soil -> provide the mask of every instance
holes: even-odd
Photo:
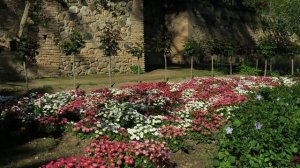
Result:
[[[61,157],[80,156],[84,156],[84,150],[92,140],[82,140],[77,136],[72,133],[68,133],[57,136],[43,136],[41,135],[29,138],[28,133],[24,133],[20,132],[11,132],[10,135],[5,135],[7,139],[3,141],[3,136],[0,145],[0,168],[29,168],[38,167],[51,161],[57,159]],[[171,154],[171,160],[173,164],[176,168],[212,168],[212,160],[216,152],[214,144],[201,144],[191,144],[192,148],[188,153],[181,151],[176,152]],[[30,133],[34,135],[34,132]]]

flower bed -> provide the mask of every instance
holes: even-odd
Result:
[[[188,147],[185,143],[185,139],[191,139],[197,141],[210,141],[215,133],[234,115],[231,111],[235,109],[235,106],[247,100],[247,94],[252,93],[263,87],[275,87],[281,85],[292,85],[291,81],[285,78],[241,77],[235,77],[233,78],[198,78],[180,83],[163,82],[153,83],[145,83],[128,86],[124,86],[119,89],[99,89],[87,94],[80,90],[74,91],[67,91],[43,95],[33,94],[26,98],[14,99],[0,99],[1,116],[0,117],[0,126],[5,128],[5,124],[12,121],[21,125],[37,122],[43,127],[50,130],[70,128],[75,132],[82,137],[91,137],[98,138],[95,143],[100,148],[89,148],[85,157],[75,157],[64,159],[60,159],[56,162],[52,162],[44,166],[53,167],[72,165],[80,166],[81,164],[98,165],[114,167],[139,166],[143,162],[150,167],[168,166],[169,162],[169,155],[170,151],[184,150]],[[120,146],[120,148],[109,149],[116,152],[111,154],[103,151],[102,146]],[[167,142],[166,146],[159,146],[160,142]],[[136,150],[135,146],[142,147]],[[149,148],[147,144],[153,146]],[[103,139],[103,136],[109,137]]]
[[[231,112],[235,114],[235,117],[230,119],[228,124],[219,135],[218,141],[219,149],[218,155],[215,166],[220,168],[229,167],[300,167],[300,111],[300,86],[299,84],[292,87],[279,87],[271,90],[267,88],[261,90],[257,93],[252,95],[252,99]]]

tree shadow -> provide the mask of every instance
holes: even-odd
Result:
[[[57,130],[57,131],[49,133],[41,130],[37,124],[32,124],[32,125],[25,127],[14,128],[15,126],[7,128],[8,124],[4,129],[3,126],[0,130],[1,137],[0,140],[0,167],[8,165],[15,162],[29,157],[29,156],[33,156],[38,153],[42,151],[50,151],[56,147],[59,143],[59,140],[62,135],[62,131]],[[55,139],[59,139],[54,142],[55,143],[49,144],[47,140],[43,143],[39,143],[43,146],[35,146],[29,142],[31,142],[39,138],[41,142],[47,137],[52,137]],[[43,164],[41,163],[37,163],[38,165]],[[44,161],[47,162],[49,161]]]
[[[149,46],[154,43],[153,38],[159,34],[159,28],[168,26],[171,20],[167,20],[166,15],[173,15],[174,19],[183,12],[188,12],[188,28],[189,26],[188,36],[196,40],[216,39],[231,39],[235,43],[252,48],[255,46],[255,40],[253,39],[253,35],[258,26],[258,17],[253,10],[245,7],[238,1],[235,3],[226,3],[220,0],[213,1],[209,0],[200,1],[198,0],[187,1],[181,0],[165,0],[160,2],[144,1],[144,23],[145,45],[150,44]],[[146,70],[159,67],[163,68],[163,57],[161,53],[149,52],[146,49],[145,54],[145,62]],[[200,62],[207,62],[211,59],[201,57],[197,60]],[[177,47],[172,46],[176,53],[183,53]],[[189,64],[189,59],[183,57],[184,64]],[[170,32],[175,36],[180,35],[178,32]],[[175,63],[171,58],[169,64]],[[165,31],[170,31],[170,29],[162,29]]]

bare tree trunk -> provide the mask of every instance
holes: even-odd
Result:
[[[164,54],[165,68],[165,81],[167,81],[167,59],[166,54]]]
[[[193,77],[193,55],[191,58],[191,80]]]
[[[140,80],[140,65],[139,56],[138,59],[138,83],[142,82]]]
[[[291,68],[292,66],[291,70],[291,74],[293,77],[294,73],[294,58],[291,59],[291,65],[292,63]]]
[[[27,62],[23,61],[23,66],[25,75],[26,89],[27,93],[29,90],[28,79],[27,70],[26,63]]]
[[[72,70],[73,72],[73,86],[75,90],[76,88],[76,78],[75,74],[76,76],[75,71],[75,54],[72,54],[73,64]]]
[[[212,77],[214,77],[214,55],[212,55],[211,58],[211,65]]]
[[[25,27],[29,12],[29,11],[31,4],[28,0],[26,2],[26,3],[22,17],[20,23],[18,34],[18,38],[22,38],[21,37],[23,33],[24,27]]]
[[[265,66],[264,73],[264,77],[266,77],[267,67],[267,59],[265,59]]]
[[[232,56],[229,57],[230,71],[230,75],[232,75]]]
[[[112,81],[111,68],[111,56],[109,56],[109,86],[112,87]]]
[[[18,38],[21,38],[23,33],[24,27],[25,27],[28,16],[29,11],[31,4],[29,1],[26,1],[26,3],[22,17],[20,23],[18,34]],[[29,90],[28,82],[27,69],[25,60],[23,60],[23,64],[25,75],[26,85],[26,89],[28,93]]]
[[[272,62],[270,57],[269,64],[269,68],[271,74],[272,71]]]
[[[256,59],[256,70],[258,70],[258,65],[259,61],[257,57]]]

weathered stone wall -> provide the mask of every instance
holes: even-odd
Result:
[[[126,52],[125,45],[136,42],[143,42],[143,24],[142,5],[142,1],[138,0],[130,0],[127,2],[122,1],[117,3],[110,3],[109,5],[113,10],[106,9],[90,0],[86,0],[85,3],[75,0],[70,0],[68,4],[68,9],[66,9],[56,2],[49,0],[45,2],[42,12],[51,17],[51,22],[47,28],[40,27],[39,35],[41,47],[37,58],[38,64],[38,74],[42,76],[72,75],[72,60],[70,56],[65,56],[59,49],[55,43],[55,38],[58,37],[64,38],[68,36],[72,30],[79,30],[83,35],[85,43],[85,48],[82,49],[79,55],[76,55],[75,64],[77,75],[98,74],[104,74],[108,72],[108,58],[104,57],[101,50],[98,48],[100,44],[100,37],[106,22],[110,22],[113,23],[114,28],[121,30],[121,36],[122,40],[118,41],[121,49],[116,57],[113,58],[112,67],[115,71],[122,73],[126,73],[130,72],[130,65],[137,65],[137,58],[133,57]],[[139,61],[143,69],[144,67],[144,61]]]
[[[29,73],[29,78],[40,77],[67,76],[72,74],[72,60],[70,56],[65,56],[58,47],[57,42],[58,38],[63,39],[69,36],[72,30],[77,30],[82,33],[85,43],[85,47],[81,50],[80,54],[76,55],[75,63],[77,75],[98,74],[104,74],[108,72],[108,58],[104,57],[99,47],[101,34],[106,22],[111,22],[114,29],[120,30],[121,34],[121,39],[119,43],[120,50],[117,56],[112,59],[112,66],[114,72],[125,73],[130,73],[130,66],[139,64],[137,59],[126,52],[125,46],[137,42],[144,43],[143,8],[143,0],[129,0],[113,3],[109,3],[107,9],[95,2],[95,0],[69,0],[66,6],[52,0],[43,0],[41,14],[45,15],[50,20],[46,26],[40,25],[35,31],[35,35],[40,45],[39,52],[37,59],[37,63],[30,66]],[[11,11],[9,0],[6,0],[0,3],[0,18],[7,24],[0,24],[0,48],[3,52],[0,52],[0,73],[5,74],[7,70],[14,73],[17,78],[23,75],[22,65],[16,52],[11,52],[9,42],[14,38],[17,33],[22,12]],[[144,69],[144,57],[139,63]],[[29,28],[25,28],[24,34],[33,30],[25,31]],[[22,9],[24,5],[16,8]]]

